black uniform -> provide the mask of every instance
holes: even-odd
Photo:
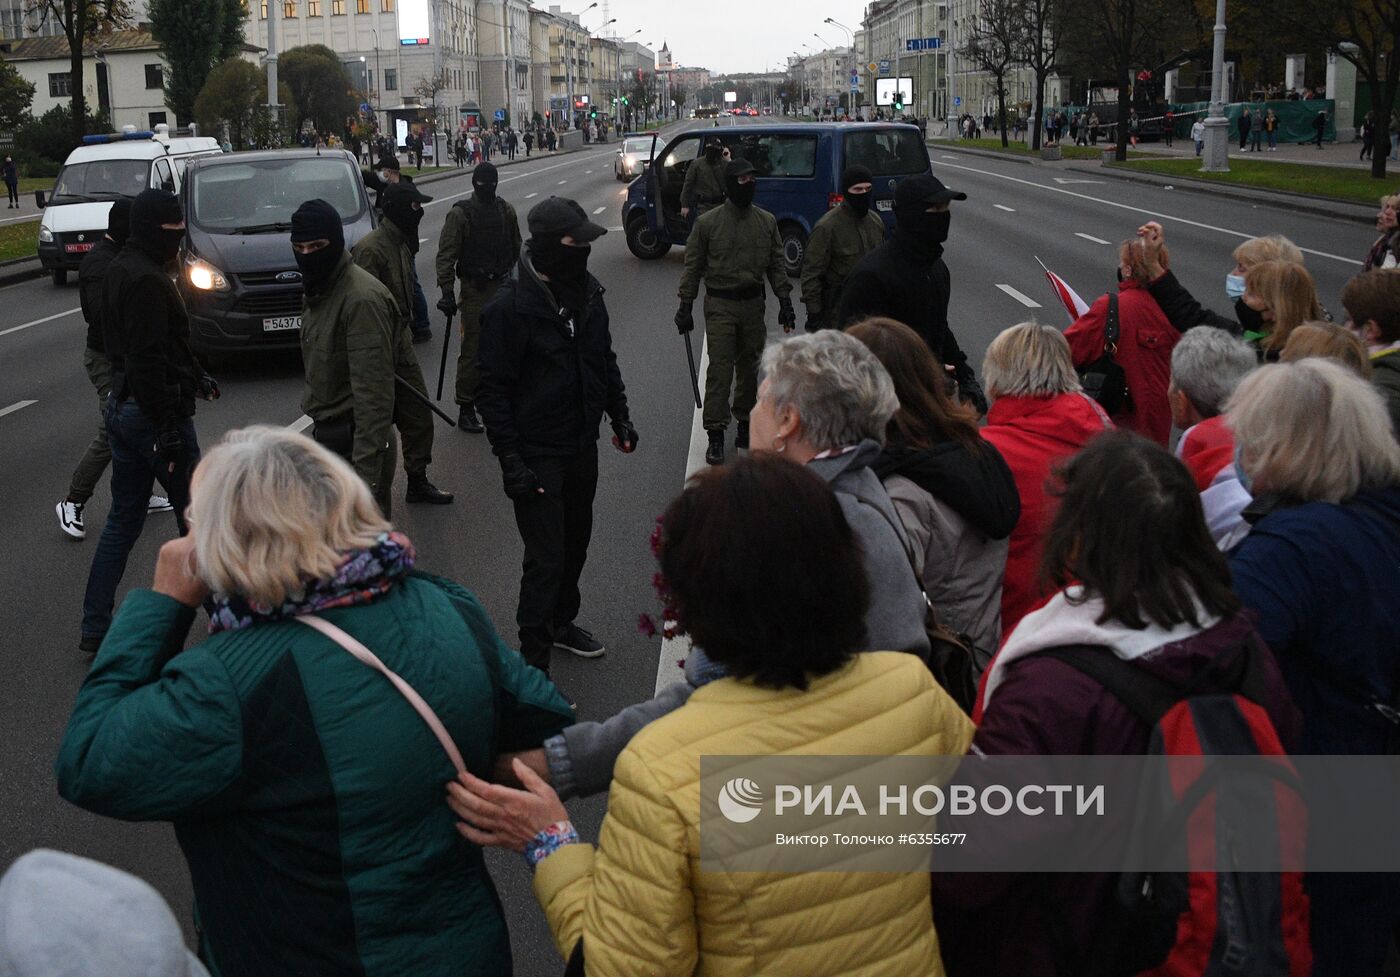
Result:
[[[483,312],[479,350],[480,384],[477,403],[494,451],[502,463],[506,492],[512,499],[525,553],[517,620],[522,654],[528,663],[548,671],[550,647],[573,625],[580,608],[579,580],[586,560],[598,473],[597,440],[603,413],[609,414],[619,450],[633,451],[638,437],[630,424],[625,389],[612,346],[602,286],[584,268],[588,249],[560,244],[565,234],[582,244],[604,234],[574,202],[551,197],[534,208],[527,219],[533,236],[511,279],[503,284]]]

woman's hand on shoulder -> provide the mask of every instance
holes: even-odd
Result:
[[[457,826],[458,831],[469,840],[484,847],[501,847],[520,852],[542,831],[554,823],[568,820],[567,812],[554,790],[517,756],[512,763],[514,775],[525,788],[521,790],[487,782],[465,772],[448,785],[448,804],[461,821]]]

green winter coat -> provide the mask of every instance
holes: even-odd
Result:
[[[776,218],[769,212],[755,205],[742,208],[730,202],[703,214],[696,222],[686,244],[684,270],[677,295],[682,303],[692,303],[698,294],[699,283],[703,280],[708,288],[728,290],[762,285],[765,277],[779,299],[789,296],[793,287],[784,267],[782,242],[778,231]]]
[[[67,800],[97,814],[132,821],[172,821],[189,867],[205,954],[215,977],[341,977],[453,977],[510,974],[510,949],[501,908],[478,847],[460,837],[444,796],[453,766],[427,725],[386,678],[299,621],[275,621],[219,633],[181,652],[197,611],[151,590],[134,590],[127,596],[77,697],[55,766],[59,792]],[[572,722],[572,712],[545,676],[501,644],[486,613],[470,593],[450,582],[415,573],[369,604],[326,611],[321,616],[358,638],[427,700],[446,726],[470,770],[489,778],[497,753],[533,748]]]
[[[414,254],[408,249],[408,240],[402,231],[390,221],[384,220],[350,250],[353,261],[387,287],[399,308],[401,326],[411,331],[413,311]]]
[[[711,164],[702,153],[687,169],[680,198],[682,207],[691,209],[697,217],[719,206],[726,199],[724,176],[726,164],[723,159]]]
[[[825,313],[834,313],[839,304],[841,288],[860,259],[885,239],[885,224],[873,210],[860,219],[849,206],[842,204],[830,210],[818,220],[811,233],[803,260],[801,278],[802,300],[810,317],[818,317]]]
[[[367,271],[354,265],[349,254],[343,255],[328,285],[317,294],[305,296],[300,341],[306,373],[301,409],[316,422],[330,422],[352,414],[355,428],[351,463],[378,498],[381,472],[392,471],[392,463],[386,466],[384,455],[393,449],[390,443],[396,394],[394,376],[400,320],[399,307],[388,289]]]

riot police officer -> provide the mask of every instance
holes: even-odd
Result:
[[[885,239],[884,221],[871,209],[873,178],[868,168],[852,164],[841,175],[842,203],[822,216],[813,228],[804,256],[801,275],[802,299],[807,311],[806,331],[811,332],[824,327],[839,328],[843,325],[836,321],[842,290],[849,275],[863,256],[873,250]]]
[[[462,341],[457,364],[455,399],[459,407],[458,427],[468,433],[481,433],[484,429],[475,405],[479,384],[477,361],[482,309],[490,301],[519,258],[522,241],[515,209],[497,195],[498,177],[496,166],[482,161],[473,171],[473,194],[451,207],[443,225],[436,262],[438,282],[443,294],[436,306],[448,316],[460,311]],[[461,279],[460,306],[453,294],[454,276]]]
[[[706,137],[702,155],[691,163],[686,172],[681,192],[682,216],[688,219],[697,219],[706,212],[720,205],[725,200],[725,177],[726,155],[720,139],[716,136]]]
[[[678,291],[680,305],[674,321],[682,335],[694,329],[692,306],[702,279],[706,287],[704,310],[709,358],[702,422],[710,438],[705,460],[711,465],[723,462],[730,407],[731,385],[733,390],[732,414],[737,423],[735,449],[748,449],[749,415],[756,401],[758,363],[766,339],[764,275],[779,300],[779,321],[786,333],[794,330],[796,319],[790,296],[792,288],[784,267],[782,244],[774,215],[752,203],[757,188],[754,166],[746,159],[730,161],[725,170],[725,204],[706,213],[697,222],[687,242],[684,271]]]

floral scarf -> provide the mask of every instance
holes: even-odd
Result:
[[[227,595],[215,598],[209,626],[210,633],[241,629],[261,622],[281,620],[341,607],[365,604],[388,592],[396,581],[408,574],[417,559],[414,547],[407,537],[397,532],[381,534],[373,545],[365,549],[349,551],[331,578],[308,581],[301,594],[291,596],[278,606],[258,604],[236,595]]]

